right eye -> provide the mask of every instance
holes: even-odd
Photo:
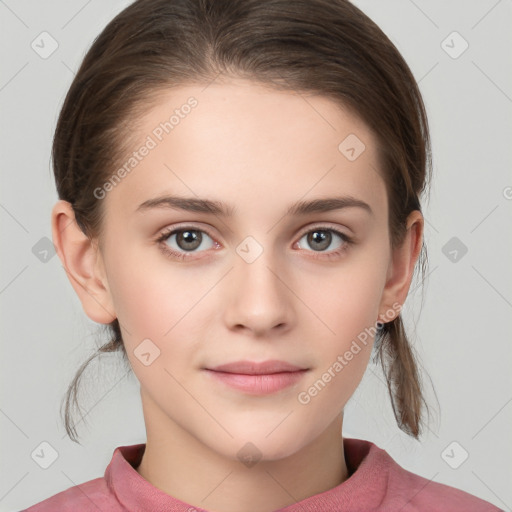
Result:
[[[172,258],[183,259],[188,259],[196,252],[205,252],[195,250],[200,247],[204,240],[209,239],[213,242],[204,249],[208,249],[219,245],[204,231],[191,226],[185,226],[179,228],[169,229],[165,231],[158,237],[157,241],[161,246],[163,251]],[[166,243],[170,240],[170,244]]]

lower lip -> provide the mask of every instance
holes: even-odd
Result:
[[[260,395],[264,395],[274,393],[291,386],[297,383],[308,370],[259,375],[237,374],[210,370],[206,370],[212,377],[233,388],[249,394]]]

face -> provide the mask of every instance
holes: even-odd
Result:
[[[373,343],[372,329],[386,308],[382,299],[391,258],[388,224],[388,199],[380,172],[375,137],[359,119],[326,98],[272,90],[248,81],[234,81],[169,89],[148,112],[138,127],[139,143],[133,149],[138,152],[120,180],[99,190],[106,213],[101,254],[109,296],[120,323],[128,357],[140,384],[146,422],[180,428],[217,453],[232,458],[250,440],[268,461],[295,453],[316,438],[338,417],[359,383],[366,368]],[[256,362],[279,359],[303,369],[292,383],[268,393],[237,389],[206,369],[241,360]],[[343,200],[335,208],[299,209],[299,205],[330,198]],[[196,203],[163,202],[153,207],[147,202],[168,197],[193,199]],[[199,207],[202,200],[212,201],[219,209]]]

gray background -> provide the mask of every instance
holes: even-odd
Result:
[[[422,293],[415,282],[404,312],[406,324],[414,333],[415,349],[433,383],[440,407],[426,378],[426,395],[436,413],[422,442],[412,440],[397,428],[380,371],[371,364],[345,412],[344,435],[372,440],[405,468],[427,478],[463,489],[506,510],[512,510],[512,444],[511,330],[512,288],[510,227],[512,214],[511,136],[512,100],[512,1],[359,0],[354,2],[384,30],[405,57],[420,85],[429,116],[434,153],[434,178],[430,202],[425,204],[426,240],[429,250],[429,274],[420,315]],[[75,71],[94,38],[129,1],[28,1],[0,0],[1,73],[0,78],[2,187],[0,196],[1,250],[0,300],[1,306],[1,450],[0,510],[19,510],[74,485],[102,476],[116,446],[146,441],[137,380],[116,363],[116,357],[105,356],[85,374],[86,386],[82,399],[89,426],[80,425],[81,446],[67,439],[59,414],[60,401],[77,368],[97,347],[99,325],[87,319],[58,259],[51,251],[50,211],[57,198],[50,169],[50,146],[57,115]],[[56,450],[57,458],[45,469],[31,456],[46,441]],[[37,44],[49,51],[51,42],[44,30],[59,44],[53,54],[44,59],[30,46]]]

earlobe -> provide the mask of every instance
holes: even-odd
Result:
[[[96,243],[92,241],[82,232],[75,219],[75,215],[71,204],[67,201],[59,200],[54,206],[52,212],[52,238],[59,257],[70,282],[78,296],[85,312],[90,319],[98,323],[106,324],[112,322],[116,317],[108,284],[104,270],[102,257]]]
[[[380,307],[379,320],[386,323],[394,319],[398,314],[408,294],[414,271],[415,266],[422,248],[423,238],[424,219],[420,211],[416,210],[409,214],[406,225],[406,233],[402,244],[394,249],[388,271],[387,279],[382,298]],[[396,310],[396,314],[393,317],[392,311]],[[396,307],[399,303],[400,308]]]

